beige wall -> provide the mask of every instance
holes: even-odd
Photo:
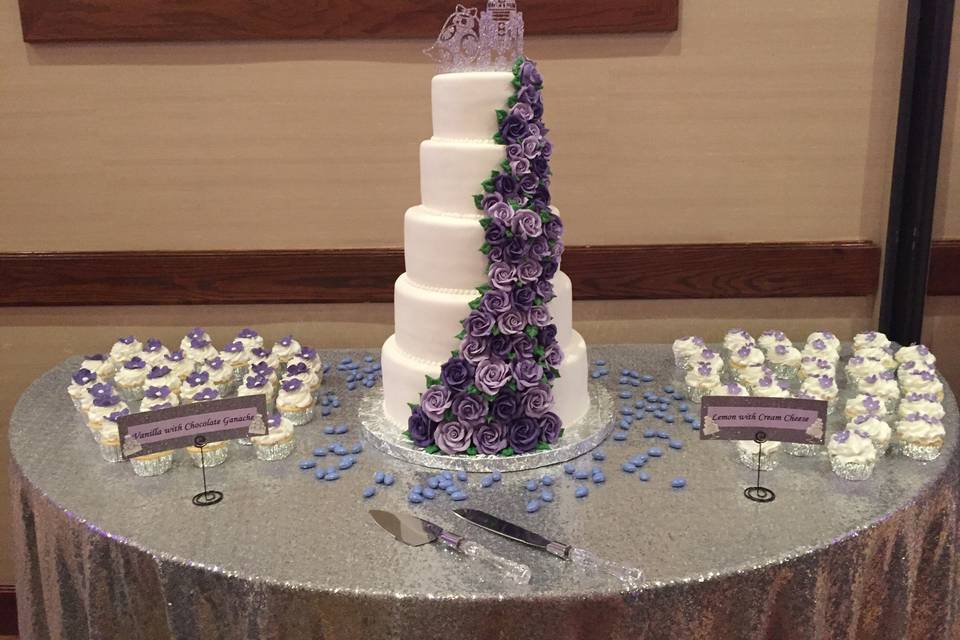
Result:
[[[429,135],[429,67],[418,54],[418,42],[318,42],[28,47],[21,42],[15,0],[0,0],[0,251],[43,250],[399,246],[402,210],[417,202],[417,142]],[[905,4],[894,0],[812,0],[804,4],[684,1],[678,34],[533,39],[527,49],[548,76],[548,119],[557,148],[555,190],[572,244],[847,239],[879,240],[886,207],[897,102]],[[273,335],[289,329],[318,346],[377,346],[391,329],[390,305],[0,310],[0,432],[17,396],[31,379],[68,355],[104,348],[123,329],[172,340],[193,322],[208,325],[220,339],[247,322]],[[575,322],[588,341],[664,341],[683,331],[715,336],[733,324],[757,331],[776,324],[799,336],[822,326],[846,335],[872,322],[872,299],[576,303]],[[0,526],[0,584],[12,580],[5,528]],[[6,448],[0,446],[0,483],[5,483]]]

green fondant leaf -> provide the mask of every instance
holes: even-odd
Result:
[[[515,452],[512,448],[508,447],[500,451],[499,455],[506,457],[508,457],[513,456]]]
[[[443,417],[444,417],[444,421],[447,422],[454,420],[455,417],[453,412],[452,409],[447,409]]]
[[[508,362],[510,362],[514,361],[517,357],[517,356],[516,352],[512,351],[508,353],[507,358]]]
[[[509,161],[505,159],[501,162],[500,166],[502,169],[504,173],[511,173],[512,171]]]
[[[482,210],[482,206],[483,194],[476,194],[472,197],[474,198],[475,207],[478,209]]]
[[[502,109],[497,109],[496,112],[497,119],[498,125],[501,124],[506,117],[507,115],[507,111]]]
[[[498,131],[493,137],[494,141],[498,144],[504,144],[504,140],[502,136]]]
[[[491,286],[487,284],[483,284],[476,288],[476,289],[479,293],[483,294],[491,290],[492,288]]]
[[[513,238],[514,234],[513,233],[510,229],[507,229],[505,235],[509,238]]]
[[[467,390],[468,394],[479,394],[480,392],[478,388],[473,384],[472,384],[468,386]]]
[[[544,223],[548,223],[550,219],[549,213],[545,211],[541,211],[539,215],[540,215],[541,221]]]
[[[516,89],[520,89],[522,85],[522,84],[519,77],[517,77],[513,80],[512,84]]]
[[[544,304],[544,299],[540,297],[536,297],[534,301],[534,306],[540,306]]]
[[[564,434],[565,429],[563,428],[561,428],[558,438],[559,437],[563,438],[562,437]]]
[[[537,336],[539,332],[539,328],[534,325],[528,325],[524,331],[528,336],[532,338]]]
[[[492,335],[497,336],[501,334],[499,327],[496,325],[494,325],[491,331]]]
[[[469,307],[473,310],[474,310],[478,309],[482,301],[482,297],[478,297],[473,300],[469,303]]]
[[[463,330],[454,337],[459,340],[463,340],[466,336],[466,330]]]
[[[536,356],[541,357],[545,354],[545,350],[543,346],[539,345],[534,348],[533,352]]]
[[[510,390],[515,391],[517,390],[517,386],[515,381],[514,380],[510,380],[506,385]]]
[[[508,98],[507,105],[512,108],[518,101],[518,97],[517,99],[516,95],[512,95]]]
[[[425,448],[426,453],[431,454],[435,454],[439,452],[440,451],[439,447],[435,444],[432,444]]]
[[[537,446],[537,450],[543,451],[545,450],[549,450],[551,449],[551,445],[547,443],[543,442],[539,442]]]
[[[408,440],[412,440],[412,438],[410,435],[409,430],[403,432],[403,436],[405,436]]]
[[[452,350],[451,353],[451,357],[455,357],[453,358],[459,357],[460,354],[458,350]]]
[[[432,377],[429,375],[425,375],[427,388],[441,384],[441,381],[437,378]]]
[[[492,218],[488,217],[483,217],[485,218],[481,218],[479,222],[482,227],[482,228],[487,229],[492,223]]]
[[[552,373],[554,374],[554,378],[557,379],[561,378],[561,376],[558,369],[552,369]]]
[[[477,455],[477,451],[475,446],[471,445],[467,450],[466,452],[468,456],[473,456]]]
[[[415,403],[407,403],[409,408],[411,409],[411,411],[416,409],[419,408],[419,405]]]
[[[492,193],[494,190],[493,182],[491,178],[481,183],[482,188],[488,193]]]
[[[490,245],[488,243],[484,243],[480,248],[480,252],[484,254],[484,255],[488,255],[491,249]]]

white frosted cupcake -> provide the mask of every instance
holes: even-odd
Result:
[[[803,356],[801,360],[799,376],[802,381],[808,378],[814,378],[826,375],[836,378],[836,368],[832,363],[826,360],[809,356]]]
[[[840,356],[838,350],[829,343],[821,339],[816,339],[811,342],[807,343],[802,352],[802,357],[809,357],[830,362],[834,367],[839,362]]]
[[[170,353],[164,357],[163,365],[168,367],[179,377],[182,382],[190,373],[194,372],[196,368],[195,363],[187,358],[185,352],[181,350],[177,350]]]
[[[220,356],[229,367],[236,382],[239,385],[249,370],[250,356],[249,352],[244,348],[243,343],[238,340],[233,342],[228,345],[220,352]]]
[[[847,362],[845,368],[847,379],[854,384],[866,377],[873,375],[879,375],[889,370],[878,360],[873,358],[868,358],[857,355],[853,355]]]
[[[724,361],[720,353],[708,348],[704,348],[699,353],[694,360],[688,361],[686,365],[686,370],[692,370],[702,364],[707,364],[719,375],[724,371]]]
[[[146,362],[137,356],[126,361],[116,372],[114,378],[114,384],[118,392],[127,403],[134,403],[139,402],[142,397],[143,387],[148,371]]]
[[[223,361],[225,360],[218,356],[205,362],[201,370],[209,374],[209,383],[213,385],[218,391],[221,397],[226,397],[232,394],[237,386],[234,375],[233,369]]]
[[[209,468],[218,466],[226,461],[229,450],[227,441],[220,441],[218,442],[210,442],[204,445],[202,449],[202,454],[200,448],[192,445],[184,448],[195,467]]]
[[[884,456],[888,451],[892,436],[892,430],[888,424],[875,415],[860,415],[851,420],[847,425],[847,430],[852,431],[860,431],[867,434],[873,442],[877,452],[878,457]]]
[[[190,404],[213,401],[221,399],[219,392],[214,386],[207,385],[197,390],[192,390],[187,394],[181,394],[181,400],[182,404]]]
[[[685,367],[689,361],[696,361],[700,352],[705,348],[705,343],[702,338],[694,336],[689,336],[676,339],[673,343],[672,348],[676,367]]]
[[[886,406],[887,412],[892,412],[899,398],[900,392],[894,372],[889,371],[884,371],[883,373],[870,375],[863,378],[857,381],[856,386],[857,390],[861,393],[872,395],[882,400]]]
[[[80,365],[80,368],[86,369],[96,374],[101,381],[108,381],[112,380],[115,371],[115,367],[112,361],[108,356],[101,354],[86,355]]]
[[[180,377],[169,367],[165,365],[159,365],[151,368],[147,374],[144,384],[145,389],[152,386],[167,386],[175,393],[179,393],[182,383]]]
[[[111,382],[98,382],[91,385],[87,389],[87,393],[82,395],[80,399],[80,410],[85,419],[92,406],[97,398],[105,397],[109,397],[117,395],[116,391]]]
[[[942,420],[945,416],[945,411],[943,406],[934,394],[927,394],[911,392],[903,396],[900,401],[898,408],[898,414],[901,418],[914,413],[928,416]]]
[[[238,334],[234,341],[240,341],[245,350],[249,352],[256,348],[263,347],[264,341],[263,337],[258,334],[253,328],[243,328]]]
[[[246,377],[243,384],[238,388],[237,395],[241,397],[260,395],[265,395],[266,409],[268,413],[272,413],[274,409],[275,399],[275,391],[273,386],[267,378],[259,375],[251,375]]]
[[[744,330],[739,328],[729,329],[725,335],[723,341],[723,348],[732,354],[744,346],[755,346],[756,342],[750,334]]]
[[[818,400],[826,401],[828,404],[828,411],[832,411],[836,403],[839,391],[834,377],[827,375],[822,376],[806,378],[801,385],[801,390],[806,394]]]
[[[201,391],[203,389],[211,385],[209,372],[203,371],[196,371],[191,373],[186,377],[181,386],[180,393],[181,399],[185,401]],[[182,403],[187,404],[187,402]]]
[[[119,411],[114,412],[104,418],[102,424],[100,431],[100,436],[98,442],[102,458],[107,462],[116,463],[123,462],[118,425],[119,418],[130,414],[129,408],[124,408]]]
[[[764,351],[753,345],[745,345],[730,353],[729,362],[732,371],[735,377],[739,380],[741,371],[746,367],[755,366],[762,366],[765,360]]]
[[[930,461],[938,457],[942,449],[945,435],[945,431],[942,421],[933,417],[920,414],[909,414],[896,422],[896,431],[899,441],[900,449],[905,456],[920,460]]]
[[[712,387],[706,395],[713,396],[740,397],[749,397],[750,395],[749,391],[743,386],[737,383],[729,383],[727,384],[719,384]]]
[[[296,356],[302,348],[299,342],[291,335],[288,335],[283,337],[275,343],[272,350],[274,354],[279,360],[280,365],[285,365]]]
[[[792,343],[782,331],[771,329],[763,332],[757,339],[757,345],[762,349],[769,354],[769,352],[779,345],[788,346],[792,347]]]
[[[852,431],[846,430],[836,434],[830,438],[827,449],[830,456],[832,469],[837,476],[845,480],[858,481],[866,480],[871,475],[877,459],[877,452],[872,440],[868,434],[859,430]]]
[[[752,388],[752,394],[757,397],[780,398],[789,398],[791,394],[788,381],[782,380],[778,380],[772,376],[766,375],[759,380]]]
[[[777,344],[771,349],[767,351],[767,359],[770,366],[778,377],[790,380],[797,378],[799,373],[802,357],[800,351],[791,345],[787,344]]]
[[[896,351],[895,356],[896,361],[902,364],[908,361],[922,362],[929,366],[934,366],[936,361],[935,357],[925,345],[912,345],[903,347]]]
[[[180,345],[180,349],[186,352],[191,347],[193,340],[201,340],[210,343],[212,340],[209,334],[201,327],[195,327],[188,332],[181,340]]]
[[[319,377],[303,362],[292,362],[283,373],[283,380],[294,378],[300,379],[311,392],[315,394],[319,394],[321,385]]]
[[[909,376],[923,371],[932,373],[936,373],[936,368],[919,361],[911,361],[913,360],[900,364],[896,372],[898,379],[901,383]]]
[[[123,363],[138,355],[142,348],[142,344],[133,336],[126,336],[118,339],[112,346],[110,352],[110,358],[115,369],[120,367]]]
[[[714,387],[720,384],[720,377],[719,372],[712,365],[705,363],[699,363],[698,365],[687,372],[684,380],[687,387],[687,394],[690,400],[694,402],[699,402],[708,391]]]
[[[209,340],[202,338],[195,338],[191,340],[190,344],[184,351],[186,358],[192,362],[195,369],[200,368],[206,360],[214,358],[218,356],[217,350]]]
[[[806,343],[808,346],[818,341],[822,341],[831,350],[839,352],[841,345],[840,341],[832,332],[826,331],[819,331],[811,333],[807,338]]]
[[[856,351],[854,355],[878,361],[886,370],[897,370],[898,364],[893,355],[893,349],[890,347],[865,347]]]
[[[276,402],[276,407],[283,416],[292,422],[294,426],[300,426],[309,422],[313,419],[316,399],[315,395],[298,378],[293,378],[282,381]]]
[[[158,385],[156,386],[148,386],[144,391],[144,396],[140,406],[141,412],[152,411],[161,405],[167,405],[163,408],[168,408],[179,405],[179,399],[176,393],[168,385]]]
[[[297,356],[288,363],[288,366],[297,362],[302,362],[308,365],[314,373],[316,373],[322,383],[323,377],[323,363],[317,351],[307,346],[302,346]]]
[[[741,440],[736,443],[738,454],[738,459],[741,463],[750,468],[756,470],[769,471],[774,469],[777,465],[779,461],[779,452],[781,448],[781,443],[774,441],[765,442],[761,445],[751,440]]]
[[[124,411],[129,409],[126,403],[117,395],[95,397],[90,408],[87,412],[87,425],[96,441],[99,442],[101,430],[104,426],[104,420],[112,414]]]
[[[252,362],[250,366],[250,375],[255,375],[265,377],[275,388],[278,386],[279,378],[277,370],[265,361],[260,361],[258,362]]]
[[[258,362],[265,362],[272,368],[276,370],[281,367],[279,356],[268,349],[261,347],[250,349],[251,358],[250,359],[251,363]]]
[[[146,340],[143,344],[142,351],[138,354],[150,367],[162,365],[165,356],[169,354],[169,350],[163,346],[159,339],[151,337]]]
[[[874,347],[884,348],[888,347],[892,344],[885,334],[875,331],[867,331],[855,335],[853,339],[853,348],[855,352],[865,348]]]
[[[844,415],[849,419],[853,419],[861,415],[875,415],[883,419],[887,414],[886,405],[882,400],[869,394],[859,393],[845,402]]]
[[[933,395],[938,401],[942,402],[944,395],[944,388],[942,383],[937,374],[931,371],[923,370],[917,370],[901,378],[900,383],[901,388],[905,391]]]
[[[168,450],[139,456],[131,459],[131,467],[137,476],[146,477],[159,476],[166,472],[172,467],[173,459],[173,450]]]
[[[774,375],[772,370],[762,365],[754,365],[737,370],[737,377],[739,382],[751,390],[757,386],[764,377],[771,377]]]
[[[295,447],[295,436],[293,423],[278,413],[274,413],[267,418],[266,424],[268,428],[268,434],[261,436],[254,436],[250,438],[255,446],[255,452],[258,459],[266,461],[278,461],[287,458]]]
[[[72,375],[70,384],[68,386],[67,391],[74,405],[75,409],[80,410],[82,401],[84,396],[89,395],[89,391],[91,387],[99,382],[97,375],[86,368],[81,368]]]

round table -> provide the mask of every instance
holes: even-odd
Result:
[[[489,511],[551,537],[643,569],[648,583],[637,593],[621,593],[618,585],[542,553],[482,531],[454,516],[446,496],[415,506],[407,503],[408,488],[436,472],[399,462],[369,448],[337,482],[319,481],[297,466],[317,446],[361,439],[355,410],[366,390],[347,391],[343,374],[333,370],[323,384],[338,393],[342,407],[297,430],[297,452],[283,462],[267,463],[233,443],[227,464],[208,470],[208,482],[226,496],[216,507],[197,508],[190,501],[201,485],[200,473],[181,452],[173,470],[157,478],[137,478],[127,464],[104,463],[64,390],[77,360],[66,361],[34,382],[16,405],[9,430],[21,638],[169,639],[538,638],[736,638],[960,638],[960,555],[958,551],[958,410],[953,394],[946,392],[947,438],[942,456],[928,464],[896,456],[883,459],[868,482],[844,482],[831,473],[828,459],[782,456],[779,468],[764,475],[764,484],[776,492],[776,501],[760,505],[743,497],[756,474],[737,462],[732,442],[704,442],[682,418],[669,425],[649,416],[634,424],[626,441],[603,443],[607,461],[579,460],[579,467],[603,466],[607,480],[603,485],[575,480],[557,468],[509,474],[491,488],[481,488],[479,473],[469,477],[467,506]],[[531,585],[512,588],[457,555],[433,545],[414,548],[397,542],[369,518],[368,509],[406,510],[436,521],[532,568]],[[654,374],[659,382],[629,388],[637,398],[647,388],[659,389],[671,376],[672,360],[668,346],[611,345],[591,348],[591,359],[607,359],[610,375],[592,381],[618,393],[621,367]],[[555,474],[555,502],[527,515],[527,479]],[[647,463],[648,482],[619,469],[624,460],[657,444],[666,454]],[[361,494],[377,469],[395,474],[397,482],[366,501]],[[643,437],[643,426],[655,424],[683,441],[680,451]],[[323,425],[348,423],[346,435],[324,435]],[[321,354],[331,363],[358,352],[331,351]],[[589,484],[588,498],[574,498],[577,484]],[[671,479],[686,477],[687,488],[671,489]]]

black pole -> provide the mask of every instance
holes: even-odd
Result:
[[[910,344],[920,342],[930,259],[931,239],[949,61],[954,0],[909,0],[908,4],[898,119],[879,317],[879,328],[897,343]]]

